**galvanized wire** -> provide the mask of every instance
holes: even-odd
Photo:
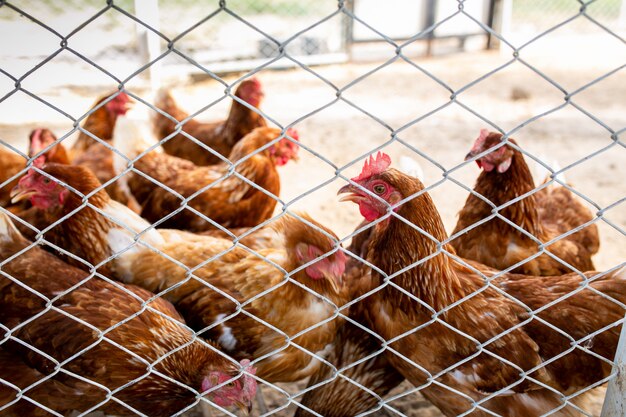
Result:
[[[578,349],[612,366],[612,362],[589,350],[588,342],[610,327],[622,324],[621,320],[578,340],[540,317],[540,313],[583,290],[591,291],[626,310],[625,305],[590,286],[593,281],[626,265],[622,263],[603,273],[588,277],[549,251],[551,244],[595,223],[604,222],[623,235],[625,231],[605,217],[605,212],[624,202],[626,196],[604,208],[560,179],[558,175],[572,169],[588,159],[617,146],[626,147],[620,136],[625,129],[616,131],[574,100],[577,95],[626,67],[621,65],[573,91],[568,90],[522,57],[526,48],[547,35],[580,19],[586,20],[624,44],[624,39],[587,12],[588,3],[582,3],[577,14],[567,16],[518,47],[464,10],[466,0],[458,0],[458,10],[402,42],[398,42],[378,30],[354,13],[350,2],[339,0],[334,11],[282,41],[275,38],[239,14],[224,0],[212,12],[172,38],[133,15],[112,0],[107,0],[103,7],[65,36],[10,1],[0,1],[0,6],[23,16],[60,40],[60,47],[19,78],[0,68],[0,73],[12,80],[15,88],[0,98],[1,103],[20,91],[67,118],[74,125],[72,130],[31,158],[8,143],[1,143],[25,158],[26,166],[22,171],[0,185],[3,187],[32,169],[59,182],[33,165],[34,159],[76,133],[82,133],[104,146],[126,162],[126,167],[109,181],[85,196],[67,184],[62,184],[82,198],[82,204],[72,212],[37,233],[34,243],[0,263],[0,274],[47,302],[44,310],[12,329],[1,326],[4,333],[0,346],[11,339],[55,363],[55,371],[25,389],[20,389],[8,381],[0,381],[18,392],[16,399],[0,408],[0,412],[23,398],[54,415],[61,415],[28,398],[29,391],[60,373],[82,380],[106,391],[106,399],[79,415],[86,415],[108,401],[115,401],[138,415],[144,415],[115,397],[116,393],[152,373],[179,385],[183,384],[157,371],[154,366],[177,351],[203,338],[198,336],[239,314],[243,314],[286,338],[283,346],[254,360],[253,365],[290,347],[300,350],[334,371],[331,378],[292,394],[279,386],[254,376],[259,381],[282,393],[288,402],[267,414],[275,414],[293,404],[319,415],[298,401],[305,394],[339,377],[380,400],[378,406],[362,415],[371,414],[381,409],[399,415],[405,415],[393,406],[392,402],[432,386],[444,388],[469,401],[472,405],[465,415],[477,410],[496,416],[484,403],[525,381],[531,381],[561,398],[563,404],[545,415],[555,414],[564,407],[571,407],[586,415],[590,415],[570,400],[614,378],[614,374],[573,394],[565,395],[533,377],[531,373]],[[388,208],[387,215],[356,230],[336,243],[335,249],[289,273],[276,263],[241,243],[242,239],[286,215],[293,216],[331,238],[335,238],[289,209],[295,203],[338,179],[363,188],[342,173],[369,155],[394,143],[400,143],[442,170],[442,178],[392,206],[381,200]],[[250,158],[283,139],[296,142],[287,133],[288,129],[341,101],[376,122],[390,133],[388,138],[382,138],[379,145],[342,166],[338,166],[321,153],[300,142],[299,147],[329,165],[334,171],[334,176],[288,202],[272,194],[238,172],[236,168]],[[529,192],[498,207],[450,174],[492,151],[491,149],[448,169],[425,152],[401,137],[405,130],[451,106],[457,106],[472,114],[503,135],[500,146],[510,146],[550,171],[549,180]],[[197,332],[178,322],[193,334],[193,338],[151,364],[125,347],[107,338],[107,334],[145,311],[157,314],[167,320],[175,320],[150,307],[150,303],[191,281],[201,283],[234,303],[235,311]],[[394,49],[394,56],[340,88],[315,70],[287,52],[287,45],[337,15],[361,24]],[[512,57],[506,62],[456,90],[403,53],[405,48],[429,37],[440,26],[458,16],[471,20],[485,32],[498,39],[504,48],[510,48]],[[395,129],[382,119],[345,97],[344,93],[397,60],[409,64],[450,93],[449,101]],[[245,25],[276,46],[278,53],[230,84],[187,54],[178,45],[185,36],[218,15],[228,15]],[[465,91],[516,63],[524,66],[546,81],[563,96],[564,102],[526,120],[507,131],[462,101]],[[232,90],[237,83],[262,71],[283,58],[322,82],[335,92],[335,98],[284,126],[270,115],[235,96]],[[123,80],[68,45],[70,39],[109,10],[140,25],[166,43],[166,50]],[[575,109],[606,130],[612,141],[606,146],[556,171],[538,157],[508,140],[527,124],[568,107]],[[125,88],[129,83],[170,54],[181,58],[225,87],[223,96],[207,104],[180,121]],[[65,50],[110,78],[118,85],[118,91],[77,119],[24,87],[22,82]],[[232,162],[183,130],[187,122],[222,101],[231,99],[250,109],[282,129],[280,136],[238,161]],[[81,122],[124,91],[138,103],[176,123],[172,133],[131,158],[121,153],[107,142],[81,127]],[[181,135],[219,158],[229,168],[225,175],[186,197],[135,168],[134,164],[141,158],[177,135]],[[399,206],[437,187],[449,180],[490,206],[493,214],[441,242],[394,211]],[[556,183],[565,188],[597,209],[593,219],[547,242],[543,242],[501,214],[502,210]],[[537,244],[537,253],[503,271],[487,276],[447,249],[446,245],[461,234],[493,220],[503,221]],[[142,230],[135,230],[89,202],[89,197],[129,174],[140,176],[180,199],[180,207]],[[365,259],[342,248],[340,244],[388,219],[405,223],[437,245],[437,251],[390,275]],[[194,197],[233,178],[275,200],[281,212],[238,237],[190,205]],[[189,210],[215,227],[229,234],[232,246],[193,267],[185,265],[143,239],[144,235],[183,210]],[[438,311],[396,283],[393,279],[441,254],[479,274],[485,285],[471,294]],[[85,208],[89,208],[134,236],[131,244],[94,265],[45,239],[45,233]],[[493,281],[528,261],[545,254],[581,276],[582,285],[570,293],[534,310],[495,285]],[[293,279],[293,274],[339,251],[364,263],[372,273],[382,276],[380,285],[341,306]],[[38,245],[48,246],[85,266],[89,273],[81,282],[50,299],[2,271],[2,266]],[[103,331],[54,307],[54,302],[89,280],[98,278],[109,282],[141,302],[141,310]],[[242,302],[198,276],[196,271],[236,248],[241,248],[279,270],[286,277],[283,281]],[[98,268],[114,261],[125,252],[137,246],[157,254],[185,270],[185,278],[145,301],[109,278],[97,272]],[[332,306],[335,312],[332,316],[291,336],[246,310],[247,306],[267,294],[287,284],[295,285]],[[528,312],[528,318],[483,343],[446,322],[440,317],[456,306],[489,289],[513,301]],[[393,288],[408,297],[431,315],[431,319],[419,326],[388,340],[349,316],[348,309],[386,287]],[[315,352],[309,351],[292,340],[338,318],[350,323],[378,340],[382,346],[379,350],[340,369]],[[432,373],[389,345],[436,323],[474,342],[478,349],[475,353],[436,373]],[[96,341],[61,363],[13,334],[49,311],[60,313],[91,329],[99,335]],[[571,348],[527,371],[490,351],[487,346],[494,341],[521,328],[531,321],[537,321],[569,340]],[[146,364],[146,374],[113,390],[66,370],[63,366],[104,340]],[[387,398],[381,398],[368,388],[342,373],[380,354],[395,355],[428,375],[425,384]],[[518,370],[521,379],[477,401],[468,395],[439,381],[440,377],[481,355],[486,354]],[[198,396],[196,402],[175,414],[180,416],[200,401],[209,401],[191,388]],[[14,221],[25,222],[7,211]],[[223,408],[211,403],[222,412],[233,415]],[[364,189],[372,198],[380,198]]]

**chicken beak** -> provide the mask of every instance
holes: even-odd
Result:
[[[326,269],[320,269],[320,271],[324,277],[329,283],[336,294],[340,293],[343,287],[343,274],[338,274]]]
[[[18,202],[25,200],[29,198],[37,192],[34,190],[30,190],[26,189],[26,190],[21,189],[19,185],[17,185],[11,190],[10,194],[11,202],[12,204],[16,204]]]
[[[252,402],[236,401],[236,405],[242,412],[246,416],[250,414],[252,410],[253,406]]]
[[[339,276],[332,274],[328,274],[330,275],[326,277],[328,281],[331,285],[333,289],[333,290],[336,294],[340,294],[341,290],[343,287],[343,278],[340,274]]]
[[[466,161],[471,159],[476,157],[474,156],[481,152],[479,151],[474,152],[473,150],[466,155],[464,160]],[[482,169],[482,165],[481,158],[477,159],[475,161],[478,167]]]
[[[338,190],[337,195],[344,194],[348,194],[343,196],[339,199],[340,202],[351,201],[357,203],[365,198],[365,197],[360,194],[358,189],[354,185],[348,184]]]

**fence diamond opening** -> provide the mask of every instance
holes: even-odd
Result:
[[[625,3],[616,1],[555,1],[550,12],[536,2],[507,1],[393,2],[383,6],[366,0],[313,2],[281,1],[158,2],[94,1],[84,2],[0,1],[3,35],[18,35],[1,51],[0,151],[0,415],[239,415],[251,412],[258,415],[593,416],[621,416],[626,405],[622,392],[625,337],[619,338],[626,309],[624,186],[623,96]],[[203,120],[215,120],[231,106],[230,117],[220,124],[197,126]],[[446,55],[451,37],[468,52]],[[337,192],[360,208],[338,203]],[[488,39],[500,51],[483,51]],[[415,8],[415,19],[397,14]],[[474,187],[475,161],[482,172]]]

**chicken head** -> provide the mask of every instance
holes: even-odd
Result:
[[[402,199],[401,193],[392,185],[379,175],[387,169],[391,163],[390,157],[386,154],[379,152],[375,158],[372,155],[366,162],[360,175],[351,179],[359,186],[350,184],[343,187],[338,191],[338,194],[348,193],[339,201],[351,201],[358,204],[361,215],[368,221],[376,220],[386,214],[390,206],[395,204]]]
[[[335,292],[339,294],[342,284],[342,278],[345,270],[346,256],[341,251],[337,251],[334,255],[315,261],[317,259],[323,256],[327,252],[316,246],[304,243],[298,243],[295,249],[296,255],[301,264],[305,264],[316,261],[304,269],[308,277],[314,280],[326,279],[332,287]]]
[[[252,401],[255,396],[257,388],[257,383],[255,379],[248,374],[254,375],[256,371],[254,367],[250,365],[250,361],[245,359],[240,362],[244,372],[248,372],[237,379],[233,380],[233,375],[219,371],[211,371],[202,381],[201,388],[202,392],[209,391],[207,395],[208,399],[221,407],[227,407],[236,406],[247,414],[251,411],[252,405]],[[221,387],[213,389],[218,386]]]
[[[100,183],[93,173],[86,167],[47,162],[43,165],[34,164],[45,174],[31,168],[20,180],[17,186],[10,192],[13,203],[28,199],[34,207],[44,210],[51,210],[60,209],[68,206],[70,200],[77,206],[82,204],[83,195],[90,194],[90,201],[102,194],[108,198]],[[70,188],[63,184],[72,185]],[[76,190],[78,194],[71,191]]]
[[[297,156],[299,148],[298,144],[286,138],[285,137],[270,147],[270,154],[277,166],[283,166],[290,160],[297,160],[299,156]],[[291,128],[286,131],[287,135],[296,141],[299,141],[299,136],[297,130]]]
[[[243,81],[238,88],[236,92],[237,96],[252,106],[259,107],[264,95],[260,81],[254,77],[253,78]]]
[[[303,221],[294,216],[288,215],[284,216],[272,226],[279,232],[283,234],[285,241],[285,247],[290,259],[290,264],[286,269],[290,271],[300,269],[294,275],[295,279],[310,287],[310,279],[317,283],[326,283],[330,286],[329,290],[339,294],[343,286],[343,275],[345,270],[346,256],[342,251],[337,249],[339,239],[333,232],[316,221],[306,214],[301,213],[297,214]],[[306,264],[306,268],[298,269]],[[314,290],[322,290],[322,288],[314,288]],[[326,253],[332,253],[326,257]]]
[[[478,166],[487,172],[491,172],[495,168],[497,168],[497,172],[502,173],[506,172],[509,168],[511,164],[514,150],[506,145],[504,145],[481,157],[476,160]],[[472,148],[465,158],[467,160],[501,143],[502,134],[495,132],[490,132],[486,129],[482,129]]]
[[[32,205],[37,208],[44,210],[52,209],[63,205],[69,194],[69,190],[56,181],[32,169],[22,177],[15,188],[11,192],[12,203],[16,203],[23,200],[29,199]]]
[[[43,128],[39,128],[32,131],[29,137],[29,156],[32,157],[43,151],[45,149],[56,142],[57,138],[49,129]],[[68,157],[65,149],[61,143],[59,143],[50,148],[47,153],[39,156],[35,161],[35,166],[42,166],[46,160],[49,161],[55,161],[61,163],[69,163],[69,157]]]
[[[125,92],[121,92],[104,106],[110,114],[115,117],[121,115],[125,115],[130,108],[131,104],[131,99]]]

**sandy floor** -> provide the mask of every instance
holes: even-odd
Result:
[[[354,207],[338,203],[335,193],[344,182],[334,178],[337,169],[350,178],[360,170],[362,162],[345,167],[381,146],[397,162],[401,156],[410,156],[418,160],[424,170],[426,186],[433,186],[431,192],[449,231],[454,227],[456,216],[467,195],[466,190],[445,178],[444,174],[471,188],[479,172],[474,163],[457,169],[481,128],[495,126],[507,131],[516,129],[514,136],[522,148],[552,166],[568,167],[566,177],[575,189],[588,198],[590,208],[599,214],[598,224],[602,240],[600,253],[594,258],[598,269],[607,269],[626,261],[626,210],[623,202],[606,209],[626,197],[626,151],[623,131],[618,142],[612,139],[611,131],[618,132],[626,126],[626,72],[619,71],[582,91],[578,90],[624,63],[624,46],[608,52],[582,37],[561,47],[548,43],[541,50],[525,49],[521,56],[529,64],[542,71],[568,93],[575,93],[567,104],[563,92],[520,62],[514,62],[482,80],[484,75],[511,61],[511,54],[479,52],[412,61],[440,79],[439,84],[409,63],[398,60],[369,75],[381,62],[313,68],[319,75],[343,91],[338,101],[335,90],[315,76],[303,70],[263,71],[258,75],[265,87],[266,95],[263,111],[281,126],[294,124],[299,131],[302,143],[301,160],[282,169],[282,200],[292,210],[305,210],[345,238],[361,219]],[[61,137],[73,128],[67,119],[21,94],[0,104],[0,138],[22,147],[29,130],[38,125],[46,124]],[[174,81],[174,94],[184,108],[195,111],[221,96],[223,88],[213,81],[190,82]],[[38,92],[45,98],[76,117],[85,112],[102,90],[66,88]],[[398,410],[409,416],[439,416],[437,412],[418,398],[411,396],[393,403]],[[198,117],[202,119],[212,119],[224,116],[228,103],[224,100]],[[457,93],[455,100],[450,101],[451,93],[441,82]],[[597,403],[589,412],[599,416]],[[291,408],[276,415],[291,415]],[[138,89],[138,93],[148,97],[146,90]],[[396,133],[398,140],[391,141],[392,131]],[[359,76],[361,81],[347,88]]]

